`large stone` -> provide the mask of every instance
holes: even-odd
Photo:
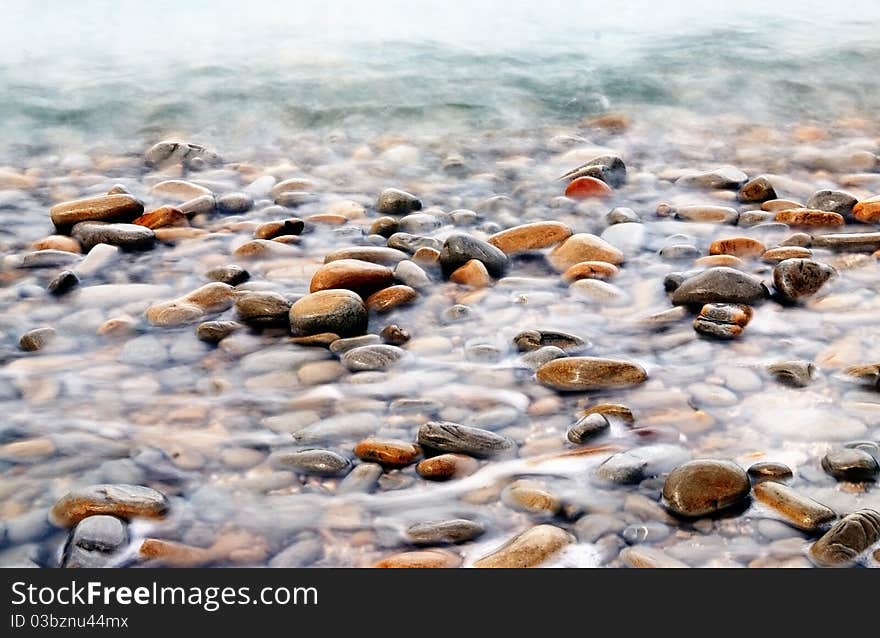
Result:
[[[99,484],[74,490],[68,493],[56,502],[49,513],[49,519],[55,526],[67,528],[72,527],[89,516],[108,515],[125,519],[136,518],[163,518],[169,510],[169,503],[166,497],[158,491],[147,487],[123,484]]]
[[[765,285],[758,279],[746,273],[727,267],[714,267],[693,276],[687,278],[675,289],[672,295],[672,304],[677,305],[693,305],[724,302],[751,305],[767,297],[769,293]]]
[[[370,262],[353,259],[340,259],[323,264],[314,274],[310,286],[310,292],[333,289],[345,289],[353,291],[364,297],[389,286],[394,283],[394,276],[388,267]]]
[[[861,554],[880,539],[880,512],[869,509],[864,509],[845,516],[810,547],[810,557],[820,565],[831,567],[848,565],[855,561]]]
[[[368,313],[360,296],[350,290],[323,290],[302,297],[292,305],[289,314],[291,330],[294,335],[305,336],[323,333],[332,333],[342,337],[355,336],[365,333],[368,321]]]
[[[835,275],[835,270],[830,266],[808,259],[787,259],[780,262],[774,267],[773,276],[774,285],[778,294],[787,301],[792,302],[812,295],[819,291],[824,284]]]
[[[154,244],[156,236],[153,230],[144,226],[132,224],[97,222],[99,221],[86,221],[76,224],[71,230],[71,235],[80,242],[84,251],[88,252],[98,244],[106,244],[116,246],[124,250],[145,250],[151,248]]]
[[[853,217],[857,220],[864,223],[875,224],[880,223],[880,196],[860,201],[854,204],[852,208]]]
[[[647,373],[640,365],[628,361],[593,357],[565,357],[547,362],[538,368],[536,372],[537,380],[543,385],[560,391],[580,391],[629,387],[637,385],[647,380]]]
[[[426,423],[419,428],[417,440],[421,446],[442,452],[461,453],[479,457],[484,457],[506,452],[514,448],[514,443],[506,437],[484,429],[447,422],[432,421]]]
[[[757,500],[772,509],[788,523],[804,531],[813,532],[820,529],[835,519],[836,515],[833,510],[810,498],[800,494],[784,484],[774,481],[768,480],[756,484],[754,488],[754,495]]]
[[[714,460],[694,460],[681,465],[670,473],[664,484],[663,497],[668,509],[681,516],[692,517],[706,516],[741,503],[749,494],[751,488],[749,478],[745,471],[733,462]]]
[[[74,225],[82,221],[130,222],[142,215],[144,210],[142,203],[131,195],[123,194],[104,195],[66,202],[55,205],[50,210],[51,219],[58,232],[67,234]]]
[[[447,277],[470,260],[475,259],[483,263],[489,273],[494,277],[499,277],[503,276],[509,264],[509,259],[503,251],[489,243],[469,235],[459,234],[453,234],[447,238],[442,247],[440,258],[442,268],[444,273]]]
[[[568,226],[560,222],[550,221],[543,221],[525,224],[504,230],[489,237],[488,242],[509,255],[524,251],[537,250],[551,247],[571,236],[572,232]]]
[[[853,213],[857,200],[854,196],[844,191],[828,190],[821,190],[814,193],[806,202],[805,208],[837,213],[845,217]]]
[[[856,448],[843,448],[830,451],[822,459],[822,466],[825,471],[839,481],[862,482],[875,480],[880,472],[880,466],[877,461],[871,454],[864,450]]]
[[[490,554],[476,561],[473,567],[482,568],[528,568],[535,567],[554,557],[567,546],[574,541],[574,537],[563,529],[552,525],[539,525],[529,529],[515,537]]]
[[[817,226],[824,227],[845,225],[845,220],[843,216],[837,213],[805,208],[797,208],[778,211],[774,216],[775,221],[790,225],[801,226]]]
[[[289,316],[291,304],[282,294],[272,291],[250,291],[238,297],[235,303],[236,314],[246,324],[261,328],[272,327],[287,327],[290,321]]]
[[[573,265],[586,261],[599,261],[617,265],[621,264],[624,260],[624,254],[608,242],[594,235],[585,233],[579,233],[571,236],[555,248],[548,254],[547,259],[557,272],[564,272]]]
[[[407,192],[397,189],[389,188],[382,191],[378,197],[376,205],[376,210],[379,215],[395,215],[402,216],[422,209],[422,203],[417,197]]]

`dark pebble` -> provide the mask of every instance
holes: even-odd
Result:
[[[444,452],[462,453],[474,456],[483,457],[507,451],[514,447],[513,442],[508,438],[484,429],[461,425],[457,423],[432,421],[421,426],[418,432],[418,443],[424,447]]]

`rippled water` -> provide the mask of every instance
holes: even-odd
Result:
[[[147,484],[170,496],[171,512],[163,522],[133,521],[130,543],[108,562],[133,565],[142,538],[160,538],[217,550],[205,561],[218,564],[365,566],[414,547],[404,533],[409,524],[464,517],[486,528],[478,540],[451,548],[466,566],[534,523],[549,522],[574,533],[578,539],[548,564],[570,566],[621,565],[620,549],[642,538],[687,565],[806,565],[805,550],[815,537],[781,523],[757,503],[734,515],[692,523],[671,518],[657,505],[664,472],[688,457],[783,461],[795,470],[794,487],[843,515],[862,507],[880,508],[872,483],[838,483],[819,467],[823,454],[850,441],[880,439],[880,394],[843,374],[848,365],[876,363],[879,264],[871,252],[812,251],[840,273],[820,294],[798,307],[763,302],[740,340],[725,342],[699,338],[689,317],[652,329],[639,320],[672,307],[663,286],[668,273],[701,267],[658,255],[663,246],[686,243],[704,255],[713,239],[745,234],[773,247],[794,231],[778,224],[740,228],[657,217],[658,203],[739,205],[732,191],[686,190],[672,184],[680,172],[734,164],[749,175],[770,174],[779,195],[803,202],[820,188],[845,188],[861,199],[880,193],[876,84],[878,4],[852,2],[846,12],[817,3],[787,3],[770,10],[753,1],[710,11],[691,1],[660,9],[639,1],[613,13],[575,2],[453,7],[387,1],[335,11],[311,1],[286,9],[260,2],[195,4],[183,10],[174,3],[66,3],[53,6],[49,20],[37,6],[0,2],[8,18],[0,28],[0,389],[0,565],[58,565],[67,534],[45,521],[51,504],[75,487],[99,483]],[[240,262],[252,275],[240,290],[274,290],[293,300],[307,293],[311,277],[331,249],[385,242],[369,234],[377,194],[388,186],[417,193],[436,227],[416,232],[442,241],[454,231],[482,237],[526,221],[558,219],[577,232],[607,233],[606,213],[614,206],[631,207],[644,224],[608,238],[627,254],[612,286],[591,297],[565,283],[539,253],[515,258],[507,276],[483,291],[448,283],[433,269],[417,303],[370,319],[370,333],[394,322],[411,333],[406,361],[386,371],[349,373],[327,349],[291,344],[283,331],[239,332],[213,347],[196,339],[193,326],[156,328],[143,315],[150,304],[184,295],[204,284],[210,267]],[[267,174],[275,180],[304,177],[315,197],[293,210],[274,208],[267,187],[252,187],[254,209],[238,215],[198,215],[190,223],[206,234],[114,257],[63,298],[49,297],[44,288],[63,267],[21,268],[32,242],[50,234],[49,206],[123,185],[151,209],[170,200],[151,190],[159,181],[181,177],[208,187],[216,196],[238,192]],[[427,420],[445,420],[489,429],[513,439],[517,450],[460,480],[431,484],[409,467],[383,473],[376,485],[351,493],[336,479],[302,477],[273,468],[269,455],[306,446],[326,448],[351,458],[354,444],[369,435],[412,441]],[[512,345],[515,334],[532,329],[567,331],[590,341],[589,355],[630,359],[647,369],[649,382],[630,390],[559,394],[539,385]],[[619,153],[627,163],[630,181],[607,201],[562,199],[561,173],[605,152]],[[223,155],[223,165],[201,171],[144,167],[143,153],[158,140],[177,137],[206,145]],[[583,454],[564,437],[585,407],[604,402],[627,404],[636,415],[635,429],[617,422]],[[280,254],[254,259],[235,254],[259,223],[293,215],[307,220],[309,232]],[[592,473],[611,453],[651,446],[660,474],[628,487],[599,483]],[[556,514],[517,511],[501,493],[519,478],[536,480],[562,504]],[[766,365],[792,359],[812,361],[818,370],[807,388],[791,388],[772,379]],[[43,325],[55,328],[57,338],[39,352],[21,352],[19,336]],[[625,131],[591,124],[591,118],[612,114],[629,119]],[[756,259],[743,267],[769,283],[773,267]],[[343,210],[350,219],[337,226],[309,216]],[[473,221],[455,221],[455,209],[475,210]],[[235,319],[233,309],[207,318]],[[878,228],[848,224],[847,233]]]

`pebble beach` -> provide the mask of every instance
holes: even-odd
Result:
[[[880,122],[869,70],[880,51],[864,29],[876,7],[864,6],[865,20],[844,20],[808,60],[799,44],[818,28],[804,17],[782,38],[778,22],[731,21],[674,33],[611,24],[514,45],[415,40],[406,29],[379,48],[350,49],[329,39],[318,57],[287,51],[261,85],[253,77],[264,43],[235,51],[238,58],[174,69],[177,57],[159,58],[142,77],[168,79],[168,85],[126,79],[133,61],[46,62],[30,49],[0,66],[0,90],[13,95],[0,108],[0,471],[0,567],[540,567],[683,568],[880,567]],[[72,70],[81,83],[63,96],[53,79]],[[20,66],[27,59],[45,73],[28,79]],[[527,32],[527,11],[508,18]],[[700,57],[715,71],[701,80]]]

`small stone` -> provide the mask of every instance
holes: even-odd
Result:
[[[379,215],[393,215],[402,216],[422,209],[422,202],[415,196],[404,191],[392,188],[389,188],[382,191],[377,199],[376,210]]]
[[[299,474],[314,475],[324,477],[337,477],[348,473],[351,468],[351,462],[346,458],[330,450],[312,449],[293,452],[278,452],[271,454],[270,463],[273,468],[283,470],[289,470]]]
[[[294,218],[289,218],[287,219],[267,222],[259,225],[254,231],[253,236],[258,239],[272,239],[284,236],[297,236],[303,233],[305,225],[302,219]]]
[[[133,220],[132,224],[146,227],[154,230],[159,228],[189,226],[187,216],[177,208],[170,206],[162,206],[139,217]]]
[[[801,203],[793,200],[785,199],[773,199],[765,201],[761,205],[761,210],[769,212],[777,212],[783,210],[802,208],[805,206]]]
[[[625,223],[640,223],[641,221],[640,217],[631,208],[623,207],[615,207],[605,215],[606,222],[610,225]]]
[[[330,351],[336,354],[342,354],[354,348],[362,346],[377,344],[381,342],[379,336],[372,334],[335,340],[329,347]]]
[[[678,446],[667,444],[655,444],[613,454],[596,468],[594,475],[599,481],[623,485],[637,484],[648,478],[653,477],[668,471],[689,458],[689,454]]]
[[[763,176],[759,176],[750,180],[739,189],[738,196],[739,201],[745,203],[758,203],[776,199],[777,195],[769,179]]]
[[[712,223],[735,224],[739,217],[739,213],[734,209],[729,207],[706,205],[695,205],[691,206],[686,206],[670,209],[677,219],[687,221],[707,223]]]
[[[575,179],[569,183],[564,192],[565,196],[574,199],[601,198],[611,197],[615,191],[605,182],[596,178],[587,176],[583,176]]]
[[[685,175],[678,178],[675,182],[677,186],[684,188],[698,188],[710,190],[731,189],[737,189],[745,183],[748,178],[746,174],[732,166],[725,166],[711,171],[701,172]]]
[[[272,327],[287,327],[290,321],[289,317],[291,304],[282,294],[272,291],[250,291],[238,297],[235,303],[236,314],[242,322],[255,327],[265,328]]]
[[[79,285],[80,280],[74,271],[64,270],[55,277],[47,286],[47,291],[51,294],[57,296],[61,296],[72,290]]]
[[[234,321],[209,321],[199,324],[196,329],[196,336],[201,340],[208,343],[214,344],[218,343],[244,326]]]
[[[367,439],[358,443],[354,449],[355,455],[363,461],[375,462],[388,467],[404,467],[415,462],[422,452],[417,445],[405,441],[386,439]]]
[[[482,568],[526,568],[535,567],[554,557],[575,539],[566,531],[558,527],[550,525],[539,525],[529,529],[515,537],[490,554],[476,561],[473,567]]]
[[[151,147],[145,154],[145,162],[147,166],[157,168],[177,163],[190,168],[196,168],[220,163],[221,159],[216,153],[200,145],[180,141],[164,140]]]
[[[251,209],[254,204],[254,199],[245,193],[230,193],[217,198],[216,203],[217,209],[219,213],[228,215],[244,213]]]
[[[80,222],[89,221],[114,222],[130,222],[143,214],[143,203],[130,195],[117,194],[113,195],[104,195],[57,204],[50,209],[50,213],[52,221],[59,233],[68,234],[73,226]]]
[[[132,224],[112,223],[93,221],[84,221],[76,224],[71,230],[71,235],[80,242],[84,251],[89,252],[96,244],[107,244],[119,247],[124,250],[145,250],[153,247],[156,237],[154,231],[145,227]]]
[[[505,437],[484,429],[461,425],[449,422],[430,421],[421,426],[418,432],[418,441],[421,446],[442,452],[461,453],[479,457],[490,456],[511,450],[514,446],[513,441]]]
[[[276,205],[287,208],[294,208],[315,202],[319,199],[315,194],[307,191],[297,190],[287,190],[276,195],[274,201]],[[319,223],[324,222],[334,224],[344,224],[347,220],[346,216],[328,213],[313,215],[309,219],[315,223]]]
[[[754,482],[769,480],[780,482],[789,479],[793,477],[793,473],[790,467],[782,463],[774,462],[759,462],[752,465],[748,468],[747,472]]]
[[[581,418],[567,431],[566,436],[569,441],[576,444],[582,444],[587,442],[606,431],[610,426],[608,419],[600,413],[592,413]]]
[[[463,265],[455,270],[448,278],[451,282],[476,288],[483,288],[491,286],[492,282],[491,276],[483,263],[476,259],[471,259]]]
[[[594,235],[585,233],[578,233],[568,238],[549,253],[547,259],[557,272],[564,272],[578,263],[588,261],[598,261],[618,265],[624,261],[624,255],[621,251],[602,239]]]
[[[739,304],[715,304],[705,304],[702,308],[698,317],[694,320],[693,327],[699,333],[707,336],[726,339],[730,339],[740,336],[744,329],[754,315],[751,307]]]
[[[407,528],[406,537],[412,543],[418,545],[441,545],[463,543],[478,537],[484,533],[484,527],[479,523],[465,519],[452,519],[414,524]]]
[[[543,385],[559,391],[580,391],[630,387],[644,382],[647,378],[647,374],[641,366],[627,361],[592,357],[568,357],[548,362],[536,370],[537,380]]]
[[[767,367],[768,372],[778,381],[787,385],[794,387],[805,387],[811,383],[813,375],[815,371],[815,365],[810,361],[794,360],[796,361],[785,361],[772,364]]]
[[[74,490],[57,501],[48,514],[51,522],[58,527],[67,528],[72,527],[87,517],[97,515],[110,515],[125,519],[141,517],[146,518],[163,518],[168,511],[169,503],[165,496],[159,492],[147,487],[122,484],[100,484]]]
[[[350,371],[373,371],[386,369],[402,360],[407,353],[397,346],[381,344],[356,347],[347,351],[341,356],[341,363]]]
[[[694,262],[694,266],[704,266],[708,268],[721,266],[728,267],[740,270],[746,270],[746,266],[744,261],[738,257],[732,255],[720,254],[718,255],[708,255],[697,258]]]
[[[379,235],[386,238],[388,238],[400,231],[398,219],[386,216],[375,219],[369,229],[369,234],[374,235]]]
[[[219,282],[212,282],[201,287],[182,297],[154,304],[147,308],[145,315],[148,321],[154,326],[170,327],[183,325],[197,321],[207,314],[221,312],[227,309],[233,305],[233,287]]]
[[[423,290],[431,285],[431,280],[425,271],[413,261],[403,260],[397,264],[393,271],[394,279],[417,290]],[[437,253],[438,257],[439,260],[439,253]]]
[[[344,248],[332,251],[325,256],[324,261],[325,264],[338,260],[349,259],[362,261],[389,266],[393,266],[398,264],[403,261],[408,259],[407,253],[395,249],[382,246],[359,246],[355,247]]]
[[[382,329],[379,335],[385,343],[392,345],[400,346],[405,344],[409,341],[411,337],[409,333],[395,324],[390,324]]]
[[[572,235],[571,229],[566,225],[560,222],[550,221],[544,221],[525,224],[502,231],[489,237],[488,242],[509,255],[532,250],[538,250],[551,247],[563,241]]]
[[[787,259],[810,259],[813,252],[806,248],[795,246],[787,246],[770,249],[764,252],[761,259],[766,263],[776,264]]]
[[[521,356],[519,360],[528,367],[534,370],[546,363],[553,360],[567,356],[566,352],[560,348],[555,346],[544,346],[534,350],[527,352]]]
[[[871,232],[867,233],[839,233],[820,235],[814,235],[810,244],[814,247],[828,248],[833,250],[854,251],[874,251],[880,249],[880,232]]]
[[[685,260],[691,260],[700,256],[700,250],[695,246],[691,244],[674,244],[665,246],[658,251],[658,255],[663,259],[668,261]]]
[[[625,184],[627,177],[626,165],[620,157],[611,155],[604,155],[595,158],[568,172],[559,178],[560,181],[573,181],[581,177],[590,177],[603,181],[613,188],[619,188]]]
[[[562,274],[562,278],[565,282],[570,283],[583,279],[596,279],[605,280],[613,278],[618,272],[618,268],[610,263],[598,261],[585,261],[574,264],[570,267]]]
[[[212,214],[216,208],[216,201],[213,194],[210,193],[197,196],[177,205],[176,208],[189,218],[198,215],[203,215]]]
[[[460,567],[461,557],[451,552],[438,549],[427,549],[416,551],[399,553],[388,557],[376,563],[373,567],[380,568],[404,568],[408,569],[419,568],[427,568],[431,569]]]
[[[365,299],[365,303],[368,310],[380,313],[384,313],[389,312],[401,306],[413,303],[418,298],[418,294],[412,287],[405,285],[393,285],[374,293]]]
[[[872,224],[880,223],[880,197],[874,197],[869,199],[860,201],[853,205],[852,210],[853,217],[858,221],[865,223]]]
[[[470,456],[460,454],[446,453],[420,461],[416,468],[417,473],[422,477],[429,480],[443,481],[455,478],[461,478],[474,473],[479,467],[478,461]]]
[[[85,518],[72,530],[70,538],[70,545],[89,551],[97,551],[107,553],[115,552],[125,546],[128,542],[128,532],[125,524],[121,519],[114,516],[98,515]]]
[[[672,304],[677,305],[694,305],[712,303],[731,303],[751,305],[767,297],[769,293],[765,285],[758,279],[750,275],[728,267],[714,267],[687,278],[675,289],[672,295]]]
[[[764,253],[766,249],[762,243],[754,239],[747,237],[732,237],[734,238],[720,239],[715,241],[710,244],[709,251],[709,255],[721,255],[719,254],[733,255],[739,257],[755,257]]]
[[[836,518],[835,512],[831,509],[812,499],[797,493],[789,487],[781,483],[773,481],[763,481],[754,486],[755,498],[775,511],[787,522],[797,528],[809,532],[815,532]]]
[[[394,281],[392,271],[388,267],[369,262],[352,259],[343,259],[326,263],[320,267],[311,280],[310,292],[333,289],[344,289],[351,290],[363,296],[367,295],[392,285]]]
[[[628,547],[620,551],[620,559],[627,567],[634,568],[656,568],[665,569],[688,568],[688,565],[670,556],[661,550],[655,547],[640,545],[642,546]]]
[[[773,273],[773,279],[776,290],[780,297],[789,302],[794,302],[804,297],[810,296],[818,292],[824,284],[836,274],[832,267],[809,259],[788,259],[782,261],[775,266]]]
[[[676,514],[688,517],[698,517],[711,514],[738,504],[747,497],[751,489],[750,481],[746,472],[733,462],[713,460],[697,460],[687,462],[671,472],[664,483],[663,497],[667,507]]]
[[[649,522],[634,524],[628,526],[622,531],[621,535],[626,542],[633,545],[641,543],[655,543],[663,540],[669,536],[671,532],[670,527],[661,522]]]
[[[41,349],[52,340],[56,337],[57,333],[55,329],[50,327],[44,327],[31,330],[21,336],[18,344],[20,349],[27,352],[33,352]]]
[[[355,336],[366,332],[368,320],[368,313],[360,296],[350,290],[323,290],[305,296],[294,303],[290,308],[289,321],[293,335],[305,336],[323,333],[333,333],[341,337]]]
[[[843,216],[837,213],[805,208],[798,208],[792,209],[777,211],[774,217],[775,221],[790,225],[799,226],[842,226],[846,224]]]
[[[820,565],[831,567],[851,564],[866,550],[880,539],[880,512],[869,509],[863,509],[845,516],[810,547],[810,557]]]
[[[77,254],[81,253],[81,248],[78,241],[70,237],[62,235],[51,235],[35,241],[30,245],[33,249],[38,251],[43,250],[58,250]]]
[[[580,337],[566,333],[551,331],[527,330],[518,334],[513,338],[513,342],[516,346],[519,352],[528,352],[549,346],[553,346],[561,349],[567,353],[578,352],[582,351],[590,347],[590,343]]]
[[[830,475],[839,481],[862,482],[875,480],[880,472],[880,466],[877,461],[870,453],[858,448],[843,448],[828,452],[822,459],[822,468]]]
[[[583,415],[600,414],[611,420],[617,420],[629,425],[632,425],[636,420],[635,416],[630,408],[622,404],[608,403],[601,403],[588,407],[583,411]]]
[[[851,215],[854,211],[854,207],[857,203],[857,199],[850,194],[843,191],[827,190],[820,190],[813,194],[806,202],[805,208],[837,213],[845,217]]]
[[[237,265],[226,265],[213,268],[204,275],[211,280],[227,284],[231,286],[236,286],[250,280],[250,273],[245,269]]]
[[[409,254],[413,254],[418,250],[422,248],[428,248],[439,251],[442,247],[442,242],[435,238],[410,234],[405,232],[397,232],[389,237],[386,243],[389,248],[396,249]]]
[[[755,226],[762,224],[775,223],[775,214],[771,212],[759,211],[749,210],[751,211],[743,211],[739,216],[737,223],[738,227],[745,228]]]
[[[442,268],[444,273],[447,277],[470,260],[475,259],[483,263],[490,275],[497,277],[503,276],[509,264],[509,259],[506,254],[496,247],[490,244],[469,235],[453,234],[448,237],[443,245],[440,258]]]
[[[512,509],[534,515],[553,516],[561,510],[562,505],[560,499],[545,488],[539,483],[533,481],[523,480],[514,482],[503,490],[501,496],[502,502]]]
[[[31,252],[23,256],[20,266],[22,268],[51,268],[67,266],[81,261],[81,257],[78,253],[48,249]]]

